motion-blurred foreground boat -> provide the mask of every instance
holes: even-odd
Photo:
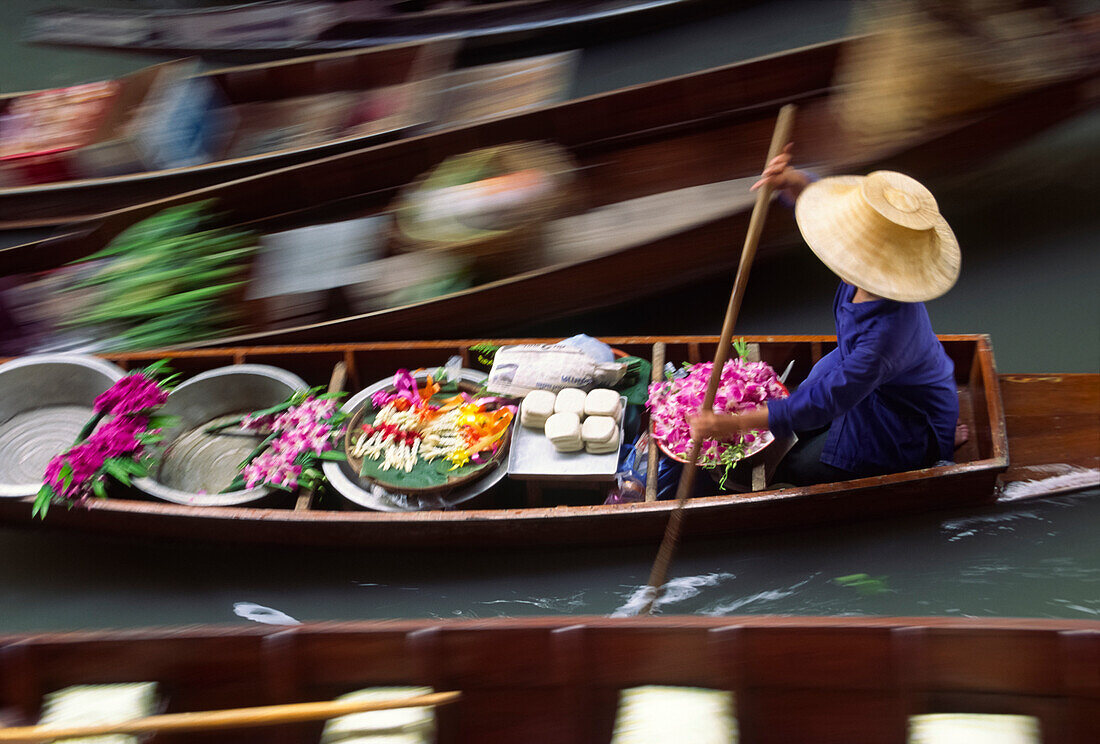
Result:
[[[215,485],[208,495],[169,492],[159,501],[135,491],[114,491],[108,499],[91,499],[85,508],[54,505],[43,521],[32,518],[33,495],[21,497],[10,486],[0,501],[0,523],[14,526],[60,528],[146,537],[161,536],[193,540],[428,549],[485,549],[523,546],[659,542],[674,506],[673,501],[603,504],[613,480],[614,466],[600,479],[551,473],[540,480],[523,480],[503,463],[477,483],[428,503],[376,491],[356,482],[354,471],[321,501],[282,493],[280,499],[227,506]],[[997,375],[987,336],[943,336],[944,345],[955,366],[962,422],[969,426],[970,440],[957,451],[954,463],[925,469],[801,488],[770,484],[764,453],[737,466],[752,472],[745,491],[692,498],[687,503],[683,534],[690,537],[770,530],[984,505],[1059,494],[1100,485],[1100,456],[1095,447],[1100,400],[1100,374]],[[377,380],[388,380],[397,369],[435,369],[456,354],[463,368],[477,368],[481,348],[522,341],[407,342],[307,347],[259,347],[114,355],[106,358],[133,370],[165,355],[186,376],[221,368],[255,371],[254,364],[270,365],[308,385],[324,385],[338,362],[348,369],[347,391],[355,394]],[[787,384],[797,384],[836,342],[828,336],[758,337],[760,359],[776,369],[793,368]],[[666,342],[668,361],[693,363],[713,358],[714,337],[605,338],[620,353],[650,359],[653,342]],[[46,428],[16,431],[5,421],[2,428],[13,452],[50,439]],[[207,468],[213,455],[181,446],[178,455]],[[227,413],[253,410],[257,406],[220,402]],[[217,379],[197,406],[227,387]],[[46,402],[16,402],[9,394],[7,407],[33,408]]]
[[[443,34],[462,40],[465,47],[514,50],[526,45],[563,41],[571,45],[590,39],[611,37],[683,20],[702,6],[719,7],[715,0],[481,0],[444,2],[433,0],[317,0],[308,2],[256,2],[220,7],[183,10],[61,9],[46,10],[33,14],[26,35],[29,42],[150,52],[256,59],[429,39]]]
[[[682,741],[922,743],[978,740],[1030,743],[1086,744],[1095,741],[1100,693],[1100,623],[1073,620],[881,617],[713,617],[609,618],[583,617],[323,623],[281,627],[201,627],[0,636],[0,713],[7,713],[9,724],[37,721],[44,696],[54,703],[99,689],[105,699],[143,686],[169,714],[330,700],[359,691],[384,699],[434,691],[459,693],[457,700],[434,709],[418,708],[398,719],[370,714],[351,720],[160,734],[157,742],[301,742],[372,741],[398,730],[407,742],[655,742],[654,734],[674,726]]]
[[[118,80],[54,90],[11,94],[0,98],[0,229],[55,225],[408,135],[464,124],[565,99],[577,52],[560,53],[454,70],[457,41],[438,39],[222,69],[196,74],[191,62],[166,63],[141,70]],[[60,119],[67,131],[51,130]]]
[[[982,111],[943,121],[905,139],[872,147],[844,137],[834,120],[834,73],[851,40],[829,43],[534,110],[517,115],[413,137],[264,174],[115,212],[77,226],[70,235],[0,251],[0,264],[6,274],[43,271],[93,254],[133,225],[170,206],[213,199],[226,226],[243,225],[268,235],[297,228],[378,217],[388,235],[392,206],[402,190],[445,160],[472,150],[518,142],[551,143],[577,166],[560,216],[542,225],[540,250],[520,252],[523,266],[472,276],[468,286],[410,300],[390,297],[380,304],[362,285],[391,273],[384,262],[363,264],[354,284],[332,291],[309,316],[271,318],[254,304],[244,309],[246,334],[203,343],[307,343],[503,334],[518,324],[567,315],[655,294],[735,266],[752,202],[748,186],[759,171],[779,105],[792,102],[800,105],[794,132],[799,161],[823,174],[862,171],[872,166],[894,168],[924,179],[955,173],[1087,108],[1095,94],[1095,66],[1080,75],[1019,94]],[[776,209],[764,236],[765,247],[795,235],[788,210]],[[55,210],[47,191],[26,207]],[[393,246],[373,244],[375,258]]]

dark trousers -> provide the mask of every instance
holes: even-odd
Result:
[[[798,441],[778,465],[773,482],[788,483],[797,486],[806,486],[855,478],[856,474],[832,466],[822,462],[821,457],[829,431],[828,427],[822,429],[798,434]]]

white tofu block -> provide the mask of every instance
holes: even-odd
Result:
[[[556,397],[554,393],[544,390],[538,390],[528,393],[524,398],[520,407],[520,419],[523,426],[531,428],[542,429],[546,421],[554,412]]]
[[[546,436],[557,449],[564,452],[577,451],[583,448],[580,419],[576,413],[556,413],[547,420],[544,429]]]
[[[591,454],[606,454],[619,451],[620,442],[617,433],[615,437],[612,441],[605,443],[586,443],[585,446],[587,452]]]
[[[554,409],[555,413],[574,413],[580,420],[584,415],[586,396],[585,392],[577,388],[566,388],[558,392],[555,401]]]
[[[585,416],[603,416],[613,418],[617,423],[621,418],[621,397],[618,392],[608,389],[594,389],[587,394],[585,402]]]
[[[613,418],[606,416],[588,416],[582,426],[582,438],[586,444],[597,445],[607,445],[618,439],[618,424]]]

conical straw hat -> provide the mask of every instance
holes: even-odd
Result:
[[[946,293],[956,282],[960,268],[960,251],[954,233],[940,214],[933,195],[916,180],[897,172],[877,171],[865,177],[847,176],[825,178],[807,187],[796,202],[796,219],[804,239],[820,260],[843,280],[881,297],[902,302],[919,302],[933,299]]]

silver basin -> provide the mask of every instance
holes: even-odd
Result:
[[[379,511],[400,512],[447,509],[478,496],[500,481],[508,473],[505,461],[484,477],[463,488],[456,489],[439,496],[423,496],[390,492],[378,485],[364,482],[347,462],[327,461],[323,465],[324,474],[332,486],[346,501],[345,505],[353,509],[367,509]],[[386,389],[392,384],[392,377],[372,384],[349,399],[340,409],[351,416],[361,407],[369,403],[370,398],[375,392]],[[459,377],[463,381],[481,383],[488,379],[487,373],[463,368]],[[415,374],[416,379],[424,379],[429,371],[423,369]]]
[[[93,414],[94,399],[125,374],[117,365],[94,357],[66,354],[50,354],[22,357],[0,365],[0,497],[23,497],[36,494],[42,485],[42,477],[50,459],[69,448],[83,427]]]
[[[225,506],[275,501],[288,496],[285,492],[264,487],[220,493],[237,476],[239,463],[262,441],[262,437],[231,429],[215,434],[205,433],[209,426],[275,405],[287,399],[294,392],[308,387],[297,375],[269,365],[241,364],[219,368],[202,373],[181,384],[171,392],[162,414],[179,417],[179,423],[166,432],[160,464],[150,477],[135,480],[134,485],[148,496],[175,503],[199,506]]]

